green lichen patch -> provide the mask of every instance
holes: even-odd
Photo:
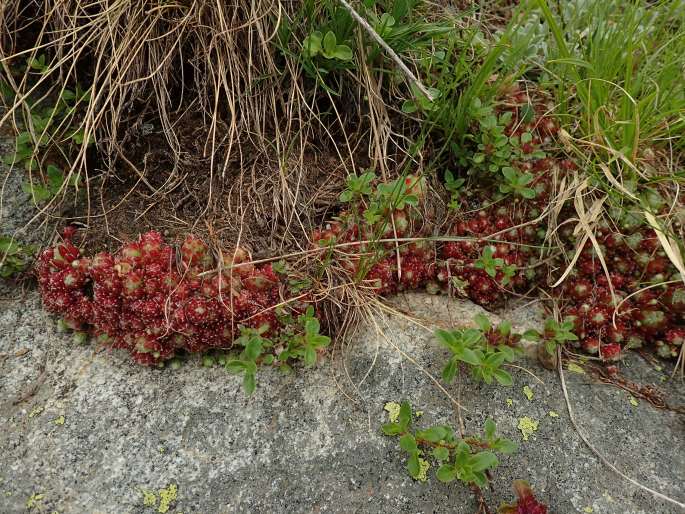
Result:
[[[37,416],[43,412],[44,408],[43,406],[36,406],[29,412],[28,416],[29,418],[33,418]]]
[[[517,428],[521,431],[524,441],[528,441],[530,436],[536,431],[538,430],[539,423],[540,422],[532,418],[525,416],[527,417],[520,418]]]
[[[166,489],[161,489],[159,492],[160,501],[158,511],[159,513],[163,514],[169,511],[170,504],[177,500],[177,484],[169,484]]]
[[[384,410],[388,412],[389,418],[391,422],[395,423],[399,417],[400,411],[400,404],[396,402],[387,402],[384,406]]]
[[[143,495],[143,505],[147,507],[151,507],[156,505],[157,501],[157,497],[155,493],[152,491],[144,489],[141,488],[140,490]]]
[[[523,393],[529,401],[533,401],[532,400],[534,396],[533,390],[527,385],[523,387]]]
[[[146,507],[153,507],[158,506],[157,511],[162,514],[164,514],[168,512],[172,503],[176,501],[177,497],[178,489],[176,484],[170,484],[165,488],[161,489],[156,493],[151,490],[140,488],[140,491],[143,495],[143,505]]]
[[[38,507],[41,502],[42,502],[44,498],[44,494],[40,493],[33,493],[28,499],[26,503],[26,509],[30,509]]]
[[[418,481],[423,482],[427,482],[428,477],[427,473],[431,466],[429,462],[422,458],[418,458],[419,466],[418,475],[414,478]]]
[[[567,366],[567,370],[578,374],[585,374],[585,372],[583,368],[577,364],[575,363],[569,363]]]

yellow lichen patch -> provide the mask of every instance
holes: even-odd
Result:
[[[44,408],[45,407],[40,406],[36,406],[28,415],[29,418],[32,418],[38,415],[43,412]]]
[[[594,511],[594,509],[592,507],[588,506],[583,508],[583,512],[588,514],[592,514]]]
[[[513,399],[509,398],[508,399],[507,397],[506,402],[509,407],[513,406]]]
[[[631,405],[637,407],[639,403],[637,399],[632,396],[629,396],[629,401]]]
[[[421,458],[419,458],[419,471],[418,475],[416,479],[422,482],[426,482],[428,478],[427,473],[430,467],[430,463],[426,460]]]
[[[521,431],[524,441],[528,441],[530,435],[537,431],[539,424],[539,422],[527,416],[519,419],[517,428]]]
[[[570,363],[566,366],[568,371],[580,374],[585,374],[585,372],[583,368],[577,364],[575,363]]]
[[[523,393],[530,402],[533,398],[534,394],[532,389],[527,385],[523,387]]]
[[[44,499],[44,495],[40,493],[33,493],[28,499],[26,503],[26,507],[27,509],[31,509],[35,507]]]
[[[559,417],[559,415],[558,413],[554,411],[550,411],[548,414],[550,417],[557,418]]]
[[[389,420],[394,423],[398,421],[400,410],[400,404],[396,402],[388,402],[384,405],[384,409],[389,413]]]
[[[144,489],[141,488],[140,490],[143,495],[143,505],[148,507],[153,506],[155,506],[157,502],[157,498],[155,493],[152,491]]]
[[[64,415],[60,415],[60,416],[54,419],[53,422],[55,425],[59,425],[60,426],[65,424],[65,417]]]
[[[425,411],[416,411],[414,414],[416,418],[418,418],[422,416],[423,416],[424,412]]]
[[[177,499],[177,484],[169,484],[166,489],[161,489],[159,492],[160,501],[159,505],[158,512],[163,514],[169,511],[170,504]]]

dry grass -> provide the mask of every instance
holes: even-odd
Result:
[[[36,130],[30,113],[77,84],[90,85],[90,96],[60,125],[84,131],[84,141],[94,140],[97,152],[93,153],[84,142],[69,155],[62,155],[69,177],[79,173],[87,177],[85,201],[75,212],[87,224],[105,224],[108,233],[116,219],[106,219],[112,203],[140,202],[148,213],[161,203],[170,215],[194,223],[224,217],[226,210],[236,219],[269,222],[271,231],[284,224],[300,237],[317,207],[311,207],[323,198],[312,190],[311,162],[319,152],[339,158],[337,163],[328,162],[314,174],[325,187],[331,183],[326,174],[342,167],[343,175],[360,152],[353,145],[354,134],[332,127],[320,121],[321,113],[312,100],[312,92],[304,91],[298,57],[282,54],[274,41],[278,30],[297,10],[299,2],[257,2],[230,4],[217,0],[198,2],[140,2],[131,0],[34,2],[11,0],[0,5],[0,26],[4,29],[0,54],[4,77],[17,96],[0,121],[27,128],[35,142],[50,134]],[[182,191],[182,198],[197,196],[200,210],[187,219],[168,209],[167,199]],[[39,74],[28,66],[23,74],[15,74],[19,67],[46,54],[46,69]],[[59,210],[65,195],[60,193],[32,221]],[[32,180],[44,178],[44,162],[40,162]],[[157,129],[151,138],[143,134],[151,124]],[[114,182],[117,194],[102,194],[100,187],[110,191]],[[118,191],[123,183],[131,183],[130,191]],[[49,145],[56,149],[62,143],[53,139]],[[339,120],[339,128],[352,125]]]

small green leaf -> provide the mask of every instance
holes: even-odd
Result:
[[[453,466],[448,464],[444,464],[439,467],[436,473],[436,477],[442,482],[447,483],[454,481],[457,477],[457,469]]]
[[[398,418],[398,422],[403,431],[406,431],[409,426],[410,426],[412,418],[412,414],[411,405],[406,401],[401,403],[399,416]]]
[[[248,396],[252,394],[256,387],[255,373],[246,372],[243,381],[243,385],[245,392]]]
[[[518,444],[508,439],[500,438],[494,443],[493,448],[494,450],[498,451],[503,454],[511,454],[515,453],[518,449]]]
[[[459,360],[460,360],[474,366],[478,366],[481,362],[477,354],[472,350],[468,348],[463,348],[461,352],[458,355]]]
[[[505,386],[509,386],[513,385],[513,379],[509,373],[501,369],[496,369],[492,371],[495,378],[499,384]]]
[[[484,428],[484,432],[487,440],[489,441],[493,439],[495,435],[496,429],[496,425],[494,421],[490,418],[488,418],[485,423]]]
[[[410,453],[417,451],[418,447],[415,439],[413,435],[409,434],[404,434],[400,439],[399,443],[401,448],[407,452]]]
[[[417,479],[417,481],[420,476],[420,468],[419,455],[417,450],[416,452],[412,453],[409,458],[407,462],[406,468],[412,478]]]
[[[311,57],[315,56],[321,52],[322,48],[321,44],[322,42],[322,37],[321,32],[315,31],[304,39],[303,44],[303,48],[306,54]]]
[[[470,461],[471,469],[475,472],[483,471],[487,469],[491,469],[497,466],[499,462],[495,454],[491,452],[487,451],[483,451],[476,454],[471,457]]]
[[[532,199],[536,197],[536,193],[534,189],[530,188],[524,188],[520,190],[519,189],[519,194],[524,198],[528,199]]]
[[[385,435],[390,436],[398,435],[402,433],[403,431],[401,427],[398,423],[389,423],[382,425],[382,430]]]
[[[310,319],[308,319],[305,324],[305,332],[308,334],[318,334],[320,329],[320,324],[318,319],[314,318]]]
[[[475,316],[474,317],[474,321],[481,331],[485,332],[489,331],[491,329],[491,325],[490,321],[486,316],[481,313],[480,313]]]
[[[477,472],[474,472],[473,475],[472,480],[478,487],[483,488],[487,487],[488,483],[487,477],[485,473],[481,471]]]
[[[433,449],[432,454],[435,459],[439,461],[444,461],[449,459],[450,453],[449,455],[449,451],[447,448],[440,446],[442,447],[437,447]]]
[[[323,48],[324,55],[329,58],[333,57],[336,50],[337,44],[337,39],[335,33],[332,31],[328,31],[324,37],[322,46]]]
[[[511,183],[516,183],[517,173],[515,169],[511,167],[504,167],[501,171],[505,178]]]
[[[524,340],[525,339],[531,341],[539,341],[541,336],[541,335],[538,331],[533,329],[529,329],[524,332],[522,336]]]
[[[442,377],[445,382],[450,383],[453,381],[458,371],[458,359],[454,358],[449,359],[442,372]]]
[[[233,359],[227,362],[225,367],[228,372],[235,374],[242,373],[246,367],[243,361]]]
[[[347,61],[352,60],[353,56],[352,50],[349,46],[345,45],[337,45],[337,46],[333,54],[335,58],[343,61]]]
[[[446,428],[442,426],[436,426],[425,430],[417,432],[417,437],[433,443],[436,443],[447,438],[448,432]]]
[[[311,346],[307,346],[304,351],[304,361],[306,366],[310,367],[315,365],[317,357],[316,356],[316,352]]]

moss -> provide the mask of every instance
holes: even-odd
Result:
[[[530,435],[531,435],[538,430],[539,422],[527,416],[519,419],[518,428],[521,431],[524,441],[528,441]]]
[[[398,421],[400,410],[400,404],[396,402],[388,402],[384,405],[384,409],[389,413],[389,420],[394,423]]]
[[[163,514],[168,512],[171,503],[177,499],[177,484],[169,484],[166,489],[161,489],[159,492],[160,501],[159,505],[158,512]]]

